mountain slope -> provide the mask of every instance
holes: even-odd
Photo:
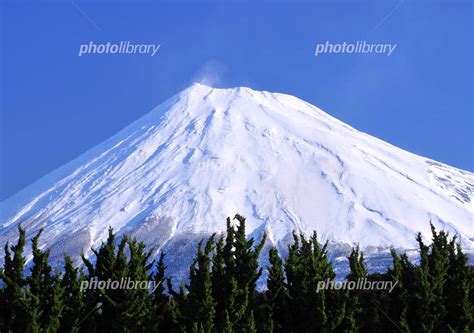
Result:
[[[288,95],[254,91],[248,88],[220,89],[195,84],[165,102],[108,140],[0,204],[0,247],[16,237],[16,225],[21,222],[31,234],[44,226],[43,244],[51,247],[58,258],[64,253],[76,254],[98,244],[106,236],[109,225],[121,234],[129,233],[157,246],[171,248],[179,259],[179,252],[194,251],[194,241],[213,232],[224,232],[225,218],[238,212],[248,218],[248,232],[256,237],[266,231],[272,244],[282,245],[287,242],[293,230],[309,233],[317,229],[319,237],[344,246],[358,243],[364,248],[386,249],[392,246],[406,249],[415,248],[414,235],[419,231],[429,238],[429,220],[437,227],[459,235],[466,250],[474,250],[474,174],[409,153],[350,127],[300,99]]]

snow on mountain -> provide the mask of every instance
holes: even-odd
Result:
[[[17,225],[21,222],[31,235],[44,226],[42,244],[52,248],[53,258],[60,258],[64,253],[77,254],[99,244],[106,236],[109,225],[120,234],[128,233],[160,248],[168,249],[177,268],[194,252],[196,240],[215,232],[225,232],[225,218],[238,212],[247,217],[249,234],[259,237],[266,231],[270,242],[284,248],[293,230],[308,233],[317,230],[319,237],[343,248],[359,243],[367,251],[383,251],[391,247],[406,249],[416,248],[415,235],[420,230],[425,238],[430,239],[429,220],[437,227],[458,235],[466,251],[474,251],[474,174],[407,152],[348,126],[310,104],[290,95],[257,91],[248,88],[218,89],[199,84],[193,84],[101,144],[6,200],[0,204],[0,246],[17,238]]]

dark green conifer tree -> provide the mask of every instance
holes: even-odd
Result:
[[[177,330],[177,326],[174,321],[172,308],[174,304],[166,293],[165,285],[166,279],[166,267],[164,261],[165,255],[162,251],[156,265],[156,271],[153,277],[154,282],[156,287],[155,291],[151,293],[151,306],[149,322],[150,322],[148,331],[155,331],[174,332]]]
[[[7,241],[5,248],[4,267],[0,274],[0,277],[4,284],[2,292],[2,306],[5,311],[1,314],[0,331],[5,332],[21,331],[22,332],[39,332],[38,318],[39,314],[38,300],[30,292],[27,288],[27,280],[24,275],[25,265],[26,260],[23,254],[26,241],[26,231],[19,225],[18,227],[19,237],[16,245],[10,246]]]
[[[255,322],[253,310],[250,310],[250,313],[247,318],[247,321],[244,322],[242,326],[243,326],[242,332],[245,333],[256,333],[257,331],[256,325]]]
[[[317,241],[317,236],[315,232],[309,241],[301,234],[299,238],[296,234],[293,234],[294,242],[288,248],[288,256],[284,265],[287,281],[287,286],[289,298],[289,315],[291,319],[291,328],[296,331],[328,332],[333,330],[340,325],[344,314],[344,307],[337,303],[341,297],[336,292],[324,289],[318,291],[318,284],[321,280],[325,282],[334,280],[335,276],[331,263],[328,259],[327,254],[327,242],[321,247]],[[310,321],[306,318],[312,318]]]
[[[225,325],[230,326],[230,320],[228,312],[229,284],[227,277],[226,267],[224,257],[224,240],[221,236],[217,242],[216,242],[212,259],[212,271],[211,275],[212,289],[212,295],[215,302],[215,328],[217,332],[225,332]]]
[[[268,289],[264,293],[256,292],[256,283],[262,272],[257,262],[265,239],[256,245],[245,237],[245,219],[236,214],[237,227],[227,220],[227,235],[214,243],[214,236],[199,245],[189,273],[188,286],[183,284],[178,292],[174,291],[168,277],[168,296],[163,285],[166,278],[163,253],[159,258],[154,276],[152,270],[151,253],[142,242],[123,236],[116,246],[115,237],[111,229],[107,241],[93,251],[96,257],[89,260],[83,255],[87,276],[74,266],[71,258],[65,257],[64,273],[61,277],[52,271],[49,261],[49,251],[40,249],[39,243],[40,231],[32,240],[33,258],[29,277],[24,277],[25,259],[23,255],[26,232],[19,226],[19,239],[15,246],[6,245],[4,265],[0,272],[0,331],[5,332],[138,332],[147,331],[170,332],[380,332],[422,332],[468,332],[474,329],[474,269],[468,265],[467,260],[456,237],[450,238],[448,232],[432,230],[433,239],[430,245],[426,245],[418,234],[420,262],[416,265],[411,262],[406,254],[398,254],[392,249],[393,265],[386,273],[368,274],[359,247],[354,248],[349,258],[350,272],[346,279],[351,282],[364,277],[371,281],[396,281],[397,285],[392,292],[377,290],[364,291],[318,290],[318,283],[334,281],[335,275],[327,255],[327,244],[320,246],[314,233],[310,239],[295,235],[284,264],[275,248],[270,249],[267,285]],[[81,281],[88,278],[98,281],[119,281],[124,277],[136,281],[153,281],[160,284],[152,293],[146,289],[91,289],[81,292]]]
[[[80,322],[82,319],[82,315],[84,311],[84,301],[83,292],[81,292],[81,284],[83,280],[83,275],[82,271],[74,266],[72,258],[69,256],[65,256],[64,274],[62,275],[61,286],[63,290],[63,299],[62,297],[63,309],[60,319],[60,327],[59,332],[73,332],[78,330]]]
[[[187,302],[186,306],[191,317],[190,319],[193,324],[197,324],[197,326],[201,331],[201,327],[205,332],[211,332],[214,330],[215,304],[212,293],[211,270],[211,260],[210,255],[214,247],[214,235],[209,238],[203,250],[203,241],[200,242],[198,246],[197,254],[190,268],[190,275],[189,284],[187,287],[189,293],[187,298]]]
[[[234,325],[237,330],[245,328],[250,318],[251,314],[255,308],[254,295],[257,281],[261,277],[263,270],[262,266],[260,269],[258,260],[266,239],[266,235],[263,236],[259,244],[254,245],[254,238],[246,239],[246,233],[245,218],[237,213],[234,218],[239,223],[234,230],[234,245],[233,247],[234,251],[233,255],[234,259],[233,267],[230,271],[235,279],[237,285],[235,297],[235,306],[239,309],[237,313],[242,316],[235,318]]]
[[[404,331],[410,331],[409,324],[411,305],[411,300],[410,291],[414,290],[415,278],[415,267],[409,260],[406,254],[397,254],[395,250],[392,248],[391,253],[393,260],[393,268],[389,268],[386,274],[389,280],[397,283],[389,298],[390,315],[393,323],[387,323],[387,326],[396,325]]]
[[[38,244],[42,232],[42,228],[32,240],[33,265],[31,269],[31,273],[27,280],[29,287],[29,291],[33,297],[31,303],[31,307],[38,307],[38,317],[37,322],[41,331],[50,332],[56,332],[59,328],[60,322],[59,317],[63,308],[62,299],[63,301],[63,289],[61,285],[60,273],[52,273],[52,268],[49,263],[49,250],[44,251],[40,250]]]
[[[420,264],[416,267],[415,274],[417,283],[413,292],[411,295],[413,295],[413,312],[415,315],[410,326],[414,330],[419,330],[425,332],[431,332],[435,326],[436,316],[432,311],[435,298],[432,285],[433,280],[430,274],[429,247],[424,244],[420,232],[417,236],[417,241],[419,245],[420,253]]]
[[[118,308],[122,311],[122,317],[126,320],[123,327],[127,327],[132,332],[136,332],[145,331],[147,327],[151,308],[151,298],[149,293],[152,291],[147,288],[143,288],[145,283],[153,280],[150,271],[154,264],[150,259],[153,250],[146,250],[146,244],[135,239],[127,239],[129,257],[129,261],[127,266],[126,275],[131,281],[142,284],[141,286],[130,289],[121,290],[124,294],[123,298],[117,298],[117,303],[121,302]],[[119,273],[120,278],[124,276],[124,273]],[[119,263],[120,256],[117,256],[117,263]]]
[[[189,318],[191,318],[187,310],[187,295],[185,291],[185,286],[183,283],[180,287],[179,292],[176,292],[173,287],[171,278],[167,278],[167,288],[172,297],[170,304],[171,307],[170,310],[173,320],[178,327],[178,332],[185,332],[189,330],[188,323],[190,322]]]
[[[460,243],[456,243],[455,236],[449,245],[449,261],[446,285],[444,296],[446,300],[446,307],[447,311],[446,318],[446,323],[449,329],[459,332],[474,330],[474,296],[473,292],[474,288],[474,270],[467,265],[467,257],[463,252]]]
[[[361,303],[362,293],[364,291],[358,290],[344,290],[346,300],[345,307],[345,315],[340,327],[343,331],[356,332],[361,330],[360,324],[362,323],[365,314],[364,309]],[[363,255],[360,251],[357,245],[352,251],[348,259],[349,261],[350,271],[345,280],[356,282],[359,280],[367,277],[367,270],[364,263]]]
[[[287,325],[287,314],[288,310],[287,305],[287,292],[285,284],[285,279],[283,267],[283,263],[276,248],[272,247],[269,252],[269,261],[267,285],[266,298],[267,306],[265,310],[268,312],[268,320],[266,331],[284,332]]]

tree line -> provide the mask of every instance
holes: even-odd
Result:
[[[419,263],[414,265],[405,254],[399,254],[392,249],[393,264],[386,272],[369,274],[361,251],[356,246],[348,257],[350,270],[345,280],[354,281],[364,278],[370,281],[397,281],[393,290],[353,290],[317,289],[319,281],[335,281],[335,273],[327,251],[327,243],[320,244],[315,233],[310,237],[294,234],[284,260],[274,246],[269,250],[266,283],[263,291],[257,291],[257,281],[262,278],[263,268],[259,264],[266,237],[258,241],[246,238],[245,218],[236,214],[234,223],[228,217],[226,235],[218,237],[214,235],[198,244],[186,283],[175,287],[166,273],[165,254],[161,253],[157,260],[152,260],[152,250],[147,250],[146,244],[125,236],[117,239],[111,228],[106,241],[92,251],[91,258],[81,254],[83,265],[75,266],[71,257],[65,256],[62,272],[53,269],[49,262],[50,250],[43,250],[38,246],[41,230],[31,241],[33,259],[27,271],[24,253],[27,232],[19,225],[19,238],[15,245],[5,244],[4,266],[0,271],[0,332],[227,332],[471,332],[474,328],[474,271],[456,238],[443,231],[437,232],[432,225],[432,242],[427,246],[418,233]],[[83,281],[119,281],[124,278],[153,282],[157,287],[153,290],[137,288],[129,289],[82,289]]]

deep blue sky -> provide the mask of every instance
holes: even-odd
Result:
[[[1,82],[0,201],[104,140],[172,95],[202,77],[211,76],[218,87],[247,86],[257,89],[293,94],[310,102],[350,125],[405,149],[470,171],[474,171],[473,126],[473,1],[306,1],[217,1],[213,2],[185,1],[154,2],[148,1],[75,1],[42,1],[2,0],[0,36]],[[395,43],[399,44],[391,57],[380,55],[332,55],[314,56],[315,44],[327,41],[335,42],[364,40],[368,42]],[[79,45],[93,41],[98,43],[127,41],[162,45],[155,57],[140,55],[94,55],[78,57]]]

